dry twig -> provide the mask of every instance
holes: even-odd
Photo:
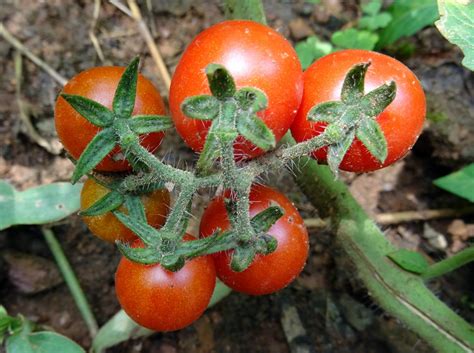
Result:
[[[374,221],[380,225],[390,225],[409,222],[448,218],[454,218],[474,214],[474,206],[456,209],[440,209],[428,210],[408,211],[377,214]],[[304,220],[305,224],[308,228],[324,228],[328,226],[328,223],[324,220],[320,218],[308,218]]]
[[[95,33],[95,31],[100,13],[100,10],[101,0],[95,0],[94,3],[93,17],[89,32],[89,37],[96,51],[99,58],[102,63],[105,61],[105,58],[99,41]]]
[[[162,79],[168,91],[169,90],[171,79],[170,75],[167,69],[162,57],[148,28],[142,17],[140,10],[135,0],[128,0],[129,10],[120,2],[115,0],[110,0],[110,3],[118,8],[137,22],[138,28],[146,43],[158,69],[160,78]]]
[[[0,23],[0,35],[16,49],[30,59],[34,63],[41,68],[51,76],[55,80],[62,85],[66,85],[67,79],[65,78],[52,68],[46,63],[30,51],[9,32],[8,32],[3,23]]]
[[[62,149],[62,146],[58,139],[54,139],[48,140],[44,138],[39,134],[31,121],[32,109],[30,104],[23,99],[21,93],[23,77],[22,60],[22,54],[16,50],[14,59],[16,86],[16,99],[19,111],[19,116],[26,129],[26,133],[32,140],[52,154],[58,155]]]
[[[134,18],[143,37],[158,68],[161,77],[165,84],[167,89],[169,90],[171,79],[170,75],[163,60],[158,48],[146,24],[143,20],[140,10],[135,0],[128,0],[128,4],[130,9],[132,13],[132,17]]]

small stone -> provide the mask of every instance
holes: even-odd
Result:
[[[312,35],[314,35],[314,32],[308,24],[301,18],[297,18],[289,22],[289,27],[291,35],[295,40],[300,40]]]
[[[468,229],[464,221],[460,219],[455,219],[448,227],[448,233],[452,235],[454,238],[458,238],[464,240],[468,239]]]
[[[282,315],[281,320],[282,326],[286,337],[289,342],[293,341],[297,337],[306,335],[306,331],[303,325],[299,315],[296,307],[289,305],[283,305]]]
[[[181,53],[182,49],[182,45],[181,44],[178,40],[172,39],[165,39],[159,43],[159,48],[162,55],[165,59],[168,58],[172,58],[176,56]]]
[[[163,343],[161,343],[158,349],[158,353],[177,353],[177,348],[169,343],[165,342]]]
[[[425,222],[424,227],[423,237],[428,240],[429,244],[434,248],[438,250],[444,250],[447,248],[448,244],[446,239],[444,235],[437,231],[433,228],[427,223],[426,224]]]
[[[58,320],[59,325],[66,328],[70,326],[71,322],[71,315],[67,312],[63,312],[60,316]]]
[[[357,301],[347,294],[343,294],[339,300],[340,307],[343,314],[347,321],[358,331],[363,331],[373,323],[374,319],[374,313],[368,308],[361,303]]]
[[[9,251],[3,254],[3,258],[7,264],[8,272],[8,279],[17,289],[20,293],[27,294],[35,294],[54,287],[63,282],[63,280],[54,262],[44,258],[28,254],[13,251]]]
[[[281,324],[287,341],[289,345],[291,353],[311,353],[311,347],[309,343],[309,338],[308,338],[306,329],[304,327],[296,307],[288,304],[283,304],[281,320]]]

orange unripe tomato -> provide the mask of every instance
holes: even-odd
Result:
[[[82,218],[92,233],[99,238],[106,241],[111,242],[119,241],[128,242],[135,240],[137,236],[117,219],[110,211],[104,214],[95,216],[83,216]],[[169,211],[170,195],[167,189],[159,189],[140,197],[145,209],[147,221],[150,225],[157,228],[163,225]],[[84,185],[81,194],[81,210],[85,210],[91,206],[97,201],[111,191],[92,179],[88,179]],[[122,205],[118,210],[127,214],[126,208]]]

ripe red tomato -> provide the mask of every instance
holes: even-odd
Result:
[[[82,218],[92,233],[102,240],[113,242],[119,240],[125,242],[129,242],[137,239],[137,236],[120,222],[110,211],[104,214],[96,216],[83,216]],[[150,225],[157,228],[163,225],[169,211],[170,195],[167,189],[160,189],[152,192],[141,197],[145,210],[147,221]],[[91,179],[87,179],[81,191],[81,210],[85,210],[91,206],[97,201],[110,192],[110,190]],[[118,210],[127,213],[126,209],[122,204]]]
[[[82,72],[73,77],[64,87],[62,93],[78,95],[94,100],[111,109],[115,91],[125,68],[121,67],[96,67]],[[101,128],[92,124],[78,113],[65,99],[59,96],[55,106],[55,124],[58,135],[66,150],[74,159],[78,159],[87,145]],[[164,115],[166,111],[162,98],[151,82],[140,74],[138,78],[135,106],[132,115]],[[117,147],[96,166],[95,170],[102,171],[123,171],[131,169],[130,165],[124,158],[119,147]],[[164,136],[162,131],[141,136],[141,144],[152,152],[158,148]]]
[[[342,50],[326,56],[318,60],[307,69],[304,75],[305,82],[303,100],[291,130],[293,136],[298,143],[323,133],[326,124],[318,122],[314,123],[306,119],[307,114],[312,107],[323,102],[339,100],[343,82],[346,74],[356,64],[367,62],[371,62],[365,78],[365,94],[391,80],[396,82],[397,89],[394,101],[376,118],[385,136],[388,147],[388,156],[383,164],[377,161],[357,138],[352,144],[340,165],[340,169],[355,172],[366,172],[382,168],[391,164],[403,157],[413,146],[421,132],[425,118],[426,108],[425,96],[421,84],[411,70],[395,59],[379,53],[362,50]],[[319,161],[326,161],[327,148],[323,148],[314,152],[313,156]]]
[[[301,101],[303,90],[302,69],[296,53],[289,42],[277,32],[267,26],[251,21],[237,20],[223,22],[213,26],[200,33],[186,49],[177,67],[172,79],[170,91],[170,109],[176,128],[188,146],[197,152],[202,150],[209,127],[211,122],[193,119],[186,117],[181,110],[181,105],[185,98],[192,96],[204,94],[210,94],[205,69],[211,63],[220,64],[227,68],[233,76],[238,88],[251,86],[260,89],[268,96],[268,108],[257,114],[273,132],[277,141],[287,132],[293,121]],[[264,152],[242,138],[235,143],[235,153],[237,157],[256,157]]]
[[[212,255],[215,261],[218,277],[227,285],[237,291],[253,295],[260,295],[272,293],[285,287],[297,277],[304,267],[308,254],[309,244],[307,231],[302,218],[292,203],[282,193],[262,185],[253,185],[250,197],[250,215],[254,216],[272,205],[277,204],[284,210],[284,214],[270,229],[267,233],[274,236],[278,242],[277,250],[268,255],[258,255],[247,269],[241,272],[233,272],[230,266],[232,251],[221,252]],[[223,197],[219,197],[211,201],[203,215],[200,224],[200,237],[211,236],[216,229],[227,230],[230,225],[227,215]]]
[[[215,286],[216,276],[215,267],[211,257],[203,256],[192,259],[186,262],[183,268],[176,272],[172,272],[162,268],[159,264],[153,265],[144,265],[130,261],[124,257],[120,261],[115,278],[116,295],[124,311],[137,323],[147,328],[157,331],[172,331],[184,328],[200,317],[208,305]],[[190,240],[194,238],[187,235],[184,240]],[[138,246],[139,242],[133,245]]]

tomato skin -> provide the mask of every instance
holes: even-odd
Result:
[[[82,218],[92,233],[99,238],[106,241],[111,242],[119,241],[130,242],[138,237],[129,229],[122,224],[111,212],[108,212],[97,216],[83,216]],[[141,199],[144,206],[147,222],[152,226],[157,228],[163,225],[169,212],[170,200],[170,195],[167,189],[159,189],[147,194],[143,195]],[[81,210],[84,210],[91,206],[97,201],[111,191],[90,178],[85,183],[81,192]],[[126,208],[122,205],[119,210],[126,213]]]
[[[214,263],[209,256],[202,256],[187,261],[183,268],[176,272],[172,272],[162,268],[160,264],[152,265],[144,265],[133,262],[123,257],[120,262],[115,277],[116,295],[124,311],[138,324],[155,331],[172,331],[181,329],[189,325],[201,316],[207,307],[215,287],[216,275]],[[187,234],[184,241],[195,239]],[[140,242],[136,242],[133,246],[139,246]]]
[[[422,130],[426,113],[426,105],[425,96],[420,82],[410,69],[395,59],[380,53],[362,50],[343,50],[328,55],[318,60],[307,69],[304,75],[305,85],[303,99],[291,130],[293,136],[298,143],[323,133],[326,124],[309,122],[306,118],[307,114],[312,107],[322,102],[340,100],[340,94],[345,75],[354,65],[364,62],[371,62],[365,78],[365,94],[370,91],[392,80],[396,82],[397,88],[395,100],[376,118],[386,138],[388,146],[388,156],[383,164],[377,161],[368,151],[358,139],[354,141],[340,165],[340,169],[353,172],[364,172],[376,170],[390,165],[406,155],[416,141]],[[327,148],[323,148],[313,152],[313,157],[319,161],[326,161]]]
[[[241,272],[233,272],[230,266],[232,251],[216,253],[211,255],[214,259],[218,277],[227,285],[237,291],[252,295],[260,295],[272,293],[283,288],[293,281],[303,269],[308,255],[309,247],[308,234],[302,218],[292,203],[281,193],[266,186],[260,185],[253,185],[250,197],[250,215],[254,216],[272,205],[276,204],[283,208],[284,214],[270,229],[267,233],[274,236],[278,242],[277,250],[268,255],[258,255],[247,269]],[[200,237],[206,237],[211,236],[216,229],[227,230],[230,225],[227,215],[223,196],[213,199],[203,214],[200,224]]]
[[[73,77],[64,87],[62,93],[78,95],[94,100],[111,109],[116,88],[125,69],[124,67],[95,67],[82,72]],[[92,124],[71,107],[60,95],[56,102],[54,114],[57,133],[65,149],[74,159],[78,159],[87,145],[101,128]],[[166,111],[162,98],[151,82],[140,74],[138,78],[136,101],[132,115],[142,114],[147,115],[165,115]],[[96,166],[95,170],[109,172],[124,171],[132,169],[130,164],[122,158],[114,160],[113,156],[120,157],[120,149],[118,146]],[[164,136],[163,131],[140,136],[141,144],[150,151],[157,150]]]
[[[295,51],[289,42],[277,32],[270,28],[256,22],[240,20],[222,22],[211,27],[200,33],[186,49],[177,67],[172,79],[170,91],[170,109],[177,130],[188,146],[197,152],[201,152],[211,122],[187,118],[181,111],[181,104],[185,98],[202,94],[210,94],[205,69],[209,63],[221,64],[226,67],[233,76],[238,88],[251,86],[260,89],[265,92],[268,98],[268,109],[257,114],[274,133],[277,141],[287,132],[293,121],[301,101],[303,90],[303,76],[301,66]],[[264,153],[249,142],[240,138],[235,145],[235,153],[237,157],[255,157]]]

